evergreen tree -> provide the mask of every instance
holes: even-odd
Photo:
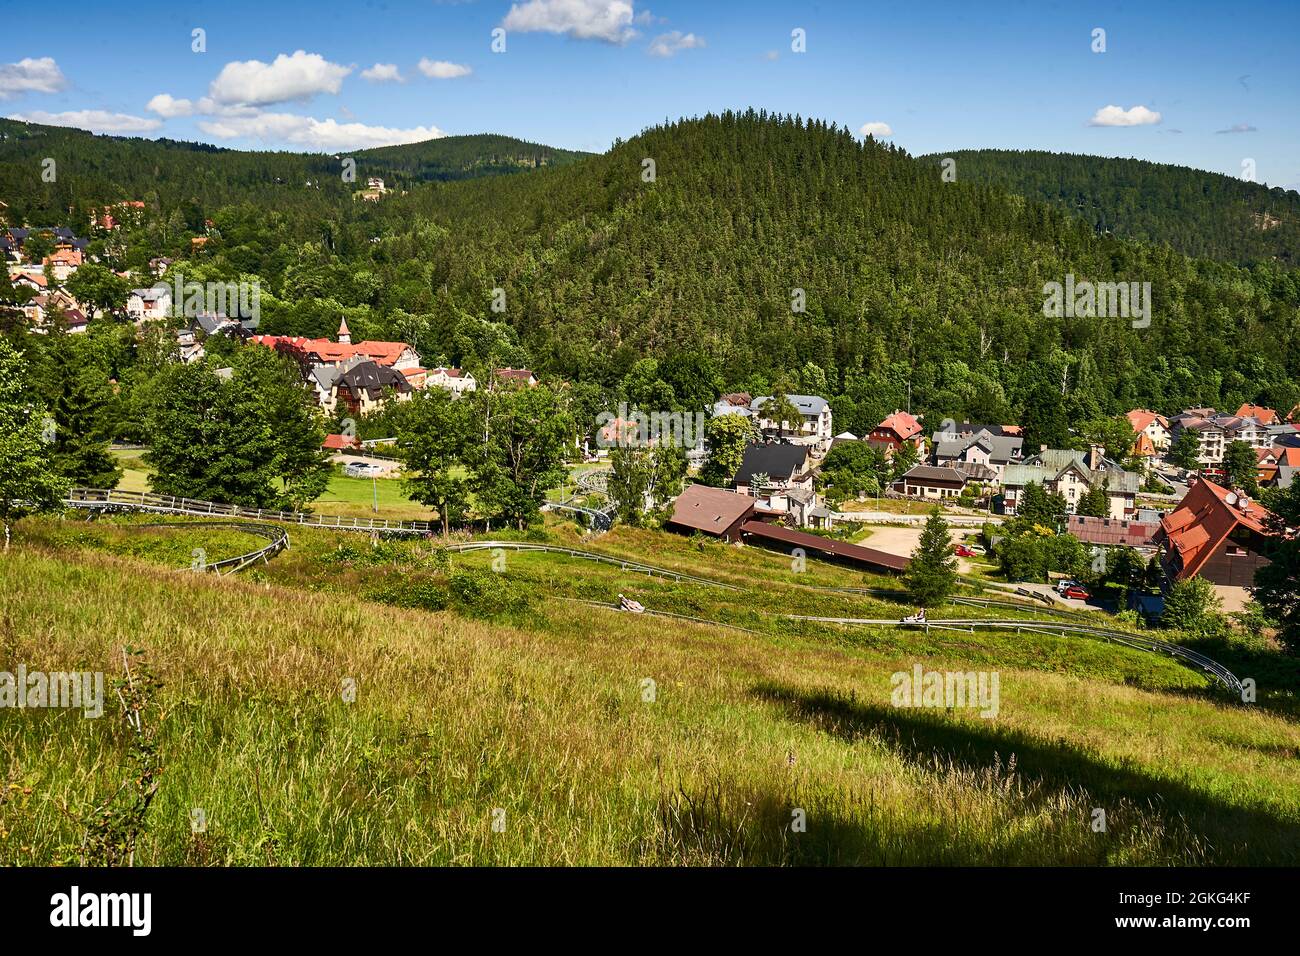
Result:
[[[1036,453],[1040,445],[1050,448],[1069,448],[1071,443],[1068,420],[1062,396],[1059,390],[1049,383],[1044,382],[1037,386],[1028,398],[1022,417],[1026,455]]]
[[[1110,515],[1109,498],[1106,488],[1102,485],[1091,489],[1081,496],[1076,504],[1075,513],[1079,515],[1105,518]]]
[[[67,346],[68,336],[56,335],[57,344],[50,351],[53,379],[52,413],[55,426],[52,452],[54,469],[74,485],[98,488],[115,488],[123,472],[110,450],[112,396],[108,383],[100,370],[95,365],[80,365],[81,355]]]
[[[939,605],[952,594],[958,584],[957,561],[954,555],[948,527],[936,506],[928,518],[917,547],[912,556],[904,578],[904,583],[912,600],[921,607],[934,607]]]

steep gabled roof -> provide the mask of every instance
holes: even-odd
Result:
[[[904,411],[897,410],[886,418],[876,427],[891,430],[903,441],[911,439],[921,432],[921,426],[917,418]]]
[[[1173,512],[1162,519],[1159,537],[1181,560],[1181,567],[1175,577],[1180,580],[1196,575],[1223,541],[1239,527],[1264,535],[1270,534],[1267,524],[1272,515],[1266,508],[1206,479],[1202,479],[1195,484]]]
[[[1169,424],[1168,419],[1156,412],[1146,409],[1134,409],[1125,414],[1134,432],[1141,432],[1154,421],[1168,430]]]

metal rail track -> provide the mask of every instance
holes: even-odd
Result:
[[[934,627],[952,629],[980,628],[1030,630],[1042,633],[1071,635],[1098,638],[1148,652],[1164,654],[1180,659],[1197,667],[1208,673],[1235,694],[1240,694],[1242,687],[1241,682],[1230,670],[1205,655],[1182,646],[1127,632],[1083,625],[1041,621],[972,619],[941,619],[922,622],[905,622],[893,619],[838,618],[786,614],[783,618],[821,623],[870,626],[886,626],[917,629]]]
[[[196,499],[150,493],[76,487],[65,501],[71,507],[106,513],[117,511],[139,511],[162,514],[174,514],[199,517],[224,516],[264,521],[270,521],[334,530],[424,535],[439,530],[432,521],[394,521],[386,519],[366,519],[251,508]]]
[[[191,566],[194,571],[208,571],[218,574],[232,574],[258,562],[265,563],[281,551],[290,549],[289,535],[284,529],[247,522],[225,521],[199,521],[180,524],[155,524],[138,526],[144,528],[165,528],[222,527],[236,530],[267,539],[269,543],[264,547],[233,557],[214,562],[205,562]]]
[[[293,512],[275,512],[163,495],[80,488],[74,489],[67,501],[71,506],[107,512],[116,509],[201,516],[226,515],[341,530],[372,531],[425,534],[434,530],[430,522],[398,522],[333,518]],[[850,625],[906,627],[924,626],[1005,629],[1015,628],[1098,638],[1148,652],[1166,654],[1199,667],[1235,693],[1240,694],[1241,682],[1230,670],[1205,655],[1182,646],[1139,635],[1080,624],[1017,620],[955,619],[932,621],[924,625],[906,625],[898,620],[779,615],[787,619]],[[608,564],[629,571],[738,592],[740,587],[690,574],[589,551],[517,541],[476,541],[446,545],[446,550],[459,553],[498,549],[552,553]],[[215,564],[239,569],[289,546],[286,533],[282,543]],[[882,589],[817,588],[821,591],[871,594]],[[976,598],[962,598],[969,603],[983,602],[984,606],[996,606],[1000,603]],[[666,617],[670,612],[656,612]]]

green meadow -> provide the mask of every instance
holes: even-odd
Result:
[[[290,550],[236,578],[188,572],[190,548],[247,550],[237,532],[132,518],[85,521],[70,517],[25,520],[0,568],[0,658],[38,671],[95,670],[121,679],[126,645],[137,688],[156,675],[141,704],[142,738],[111,699],[99,720],[62,710],[0,710],[0,863],[122,863],[113,848],[129,840],[134,865],[541,865],[1296,864],[1300,857],[1300,737],[1294,718],[1294,668],[1262,647],[1224,647],[1261,675],[1261,703],[1243,706],[1173,659],[1090,640],[1031,632],[853,627],[792,621],[781,614],[895,619],[909,609],[894,598],[820,591],[825,587],[897,587],[897,582],[810,560],[801,572],[785,556],[631,528],[592,538],[560,521],[526,536],[733,584],[732,590],[645,576],[614,565],[538,553],[447,553],[436,539],[397,541],[292,527]],[[892,676],[918,664],[931,671],[997,671],[1000,697],[996,718],[969,708],[893,707]],[[627,614],[605,607],[621,592],[673,617]],[[959,608],[946,616],[1034,619],[1035,612]]]

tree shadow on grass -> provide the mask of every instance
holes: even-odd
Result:
[[[1172,833],[1185,828],[1205,843],[1206,863],[1292,865],[1300,861],[1300,820],[1277,811],[1232,805],[1181,782],[1155,777],[1133,765],[1114,766],[1063,740],[1051,741],[987,722],[949,719],[945,711],[891,707],[859,701],[853,694],[810,690],[767,683],[754,687],[753,696],[783,709],[787,716],[852,743],[870,737],[924,768],[954,767],[976,772],[1008,762],[1014,754],[1017,773],[1026,780],[1058,792],[1083,793],[1093,805],[1104,809],[1121,804],[1138,807],[1164,822]]]

